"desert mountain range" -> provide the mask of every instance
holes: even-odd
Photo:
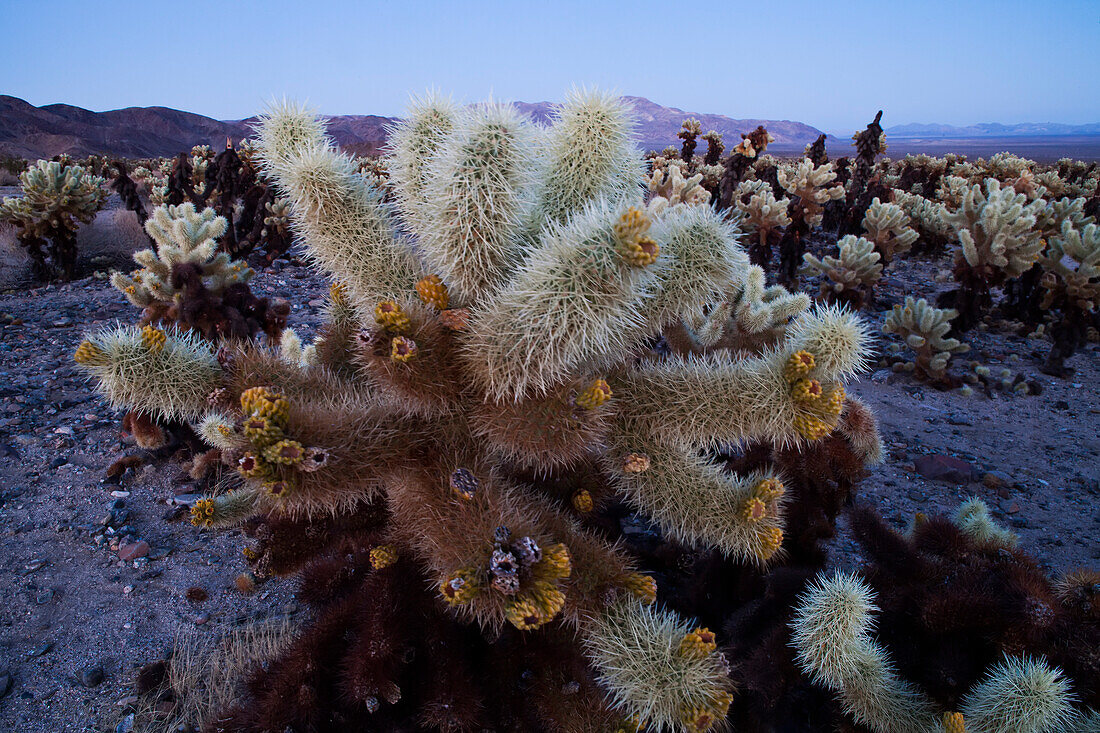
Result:
[[[170,156],[199,144],[207,144],[222,150],[227,137],[237,140],[251,135],[251,125],[256,119],[221,121],[200,115],[163,107],[137,107],[97,112],[66,104],[53,104],[36,107],[17,97],[0,95],[0,153],[32,159],[50,157],[62,153],[82,157],[93,153],[127,157]],[[729,148],[740,139],[740,134],[763,124],[775,138],[777,150],[799,151],[822,132],[801,122],[783,120],[733,119],[722,115],[693,113],[660,105],[642,97],[624,97],[634,108],[639,121],[636,133],[639,144],[645,149],[660,149],[668,145],[679,145],[676,135],[684,118],[695,117],[701,121],[704,132],[713,129],[723,134]],[[385,126],[398,118],[369,115],[342,115],[329,117],[329,131],[343,148],[361,154],[377,152],[385,140]],[[541,124],[549,120],[555,104],[548,102],[529,103],[517,102],[515,106]],[[705,150],[706,142],[700,141],[700,151]]]

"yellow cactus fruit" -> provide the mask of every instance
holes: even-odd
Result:
[[[614,226],[614,232],[618,245],[618,250],[620,254],[630,265],[638,267],[645,267],[655,262],[660,252],[660,248],[656,241],[645,235],[650,226],[650,221],[644,212],[635,207],[631,207],[620,218]]]
[[[190,509],[191,519],[191,523],[196,526],[204,526],[208,527],[213,525],[213,520],[215,509],[213,499],[207,498],[199,499]]]
[[[842,411],[846,394],[843,387],[837,386],[828,392],[824,399],[819,404],[823,412],[832,417],[838,417]]]
[[[262,454],[264,459],[271,463],[286,465],[294,465],[301,462],[304,454],[305,450],[299,442],[287,439],[282,439],[263,449]]]
[[[649,230],[651,223],[645,212],[636,207],[630,207],[619,219],[613,227],[616,238],[622,241],[634,240],[643,235]]]
[[[961,712],[945,712],[943,716],[943,724],[946,733],[966,733],[964,717]]]
[[[779,480],[772,478],[765,478],[756,484],[752,491],[752,496],[766,503],[773,501],[781,497],[785,491],[784,485]]]
[[[157,353],[163,350],[165,344],[167,339],[165,332],[150,325],[146,325],[142,330],[142,342],[146,349],[152,353]]]
[[[535,601],[525,596],[517,596],[509,599],[505,607],[505,619],[518,629],[523,631],[536,629],[550,620],[543,615],[543,611]]]
[[[240,401],[242,412],[247,416],[254,416],[268,418],[280,427],[285,425],[289,415],[289,403],[284,395],[277,393],[266,387],[255,387],[244,390],[241,394]]]
[[[588,513],[594,510],[594,502],[591,493],[586,490],[582,489],[577,491],[572,495],[571,502],[574,509],[581,513]]]
[[[397,303],[392,300],[378,302],[374,310],[376,322],[387,330],[400,333],[406,330],[410,325],[410,321],[408,317]]]
[[[829,434],[834,427],[817,416],[805,414],[799,414],[794,419],[793,426],[798,433],[804,438],[812,441],[817,440]]]
[[[624,458],[623,467],[623,472],[630,474],[641,473],[647,471],[650,467],[650,459],[646,454],[638,453],[631,453]]]
[[[678,653],[682,656],[688,658],[702,659],[717,649],[715,634],[705,627],[698,627],[684,636],[678,648]]]
[[[82,365],[102,365],[106,363],[107,359],[106,353],[96,345],[88,341],[83,341],[77,348],[73,357],[75,362]]]
[[[416,343],[410,338],[402,336],[396,336],[391,343],[391,359],[397,362],[404,363],[416,357],[418,350]]]
[[[652,577],[639,573],[631,573],[624,581],[623,587],[628,591],[648,605],[652,604],[656,599],[657,586],[655,581]]]
[[[536,581],[553,580],[568,578],[571,573],[571,558],[567,546],[560,543],[556,543],[547,546],[542,549],[543,558],[532,567],[532,576]]]
[[[394,546],[390,545],[382,545],[371,549],[369,556],[371,564],[373,569],[378,570],[388,567],[396,563],[398,559],[398,555]]]
[[[777,527],[768,527],[763,530],[761,537],[760,559],[764,560],[768,560],[778,551],[782,544],[783,538],[783,531]]]
[[[710,729],[717,721],[716,713],[708,706],[695,706],[686,710],[681,713],[681,722],[685,730],[689,733],[702,733]]]
[[[767,506],[765,502],[755,497],[750,497],[743,501],[739,509],[739,514],[742,519],[747,522],[757,522],[763,519],[767,516]]]
[[[660,248],[657,242],[649,237],[641,237],[636,240],[620,244],[620,253],[629,264],[636,267],[645,267],[655,262],[660,252]]]
[[[447,602],[453,605],[461,605],[467,603],[474,598],[480,589],[476,569],[471,567],[466,567],[460,569],[443,581],[440,586],[440,592]]]
[[[612,392],[607,382],[602,379],[597,379],[587,388],[576,397],[576,405],[581,408],[587,410],[594,409],[602,405],[611,398]]]
[[[530,596],[539,608],[546,621],[552,620],[561,610],[564,606],[566,596],[555,584],[545,581],[535,582],[530,592]]]
[[[465,468],[457,468],[451,474],[449,480],[449,485],[453,493],[459,498],[467,501],[473,499],[479,487],[479,482],[472,472]]]
[[[254,455],[250,454],[246,454],[238,460],[238,470],[241,475],[246,478],[257,479],[269,479],[272,475],[272,470],[271,466],[261,459]]]
[[[233,430],[229,425],[224,424],[220,424],[215,427],[219,434],[225,438],[232,438],[235,434]]]
[[[787,361],[784,370],[784,378],[789,382],[795,382],[807,376],[815,366],[815,360],[813,356],[810,352],[804,350],[800,350],[791,355]]]
[[[256,550],[248,546],[242,547],[242,554],[245,559],[249,562],[253,562],[258,559],[260,555]]]
[[[339,282],[333,282],[330,286],[329,292],[331,301],[336,305],[345,307],[349,305],[347,293],[348,289],[345,283]]]
[[[636,714],[628,718],[620,720],[614,733],[640,733],[644,727],[644,723]]]
[[[274,393],[267,387],[253,387],[242,391],[240,398],[240,404],[243,413],[247,415],[252,414],[258,404],[269,400]]]
[[[292,481],[285,479],[275,479],[264,482],[264,488],[270,495],[276,498],[284,498],[293,491],[294,486]]]
[[[440,314],[440,321],[443,326],[453,331],[461,331],[465,330],[470,316],[469,310],[464,308],[443,310]]]
[[[803,378],[795,382],[792,392],[792,399],[796,402],[802,404],[814,404],[822,397],[823,391],[821,385],[818,380]]]
[[[416,286],[416,290],[422,302],[432,306],[441,311],[446,310],[449,302],[449,294],[447,289],[438,275],[430,274],[417,282]]]
[[[283,437],[282,429],[272,420],[266,417],[256,415],[245,420],[243,424],[243,432],[257,446],[267,446],[275,443]]]

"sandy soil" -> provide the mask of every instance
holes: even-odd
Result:
[[[235,589],[234,578],[245,569],[239,532],[212,533],[193,528],[172,501],[195,488],[186,475],[169,461],[128,474],[119,485],[103,481],[105,466],[132,448],[119,438],[119,416],[100,401],[73,366],[70,355],[86,329],[136,319],[135,310],[103,280],[92,277],[68,285],[0,292],[0,397],[0,584],[4,601],[0,609],[0,731],[113,731],[123,717],[135,667],[163,656],[181,629],[216,634],[252,620],[297,613],[292,582],[272,580],[247,597]],[[965,496],[985,497],[997,517],[1020,534],[1024,546],[1052,571],[1100,565],[1100,352],[1094,344],[1069,362],[1078,372],[1068,381],[1040,374],[1037,367],[1050,344],[1001,334],[974,332],[970,358],[1036,377],[1044,389],[1041,396],[964,396],[915,383],[910,376],[878,370],[850,387],[877,412],[888,455],[858,491],[901,527],[917,511],[933,513],[953,510]],[[253,284],[260,294],[280,294],[296,303],[290,322],[305,336],[318,326],[325,281],[302,267],[259,275]],[[909,293],[927,294],[934,286],[929,275],[947,263],[901,262],[883,284],[872,318],[881,324],[885,307]],[[929,480],[916,473],[914,461],[924,453],[960,457],[1000,487]],[[149,543],[145,558],[123,562],[114,546],[119,535]],[[840,565],[852,564],[858,557],[842,521],[835,559]],[[206,602],[187,601],[186,592],[195,586],[208,592]],[[89,687],[99,666],[105,680]]]

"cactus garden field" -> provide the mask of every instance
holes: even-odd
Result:
[[[772,155],[765,125],[730,140],[689,117],[667,149],[644,151],[633,142],[633,109],[612,93],[580,89],[566,95],[547,126],[500,102],[461,106],[436,93],[414,99],[379,157],[356,157],[338,149],[322,116],[292,101],[265,107],[250,138],[158,159],[29,160],[0,206],[1,291],[0,544],[0,730],[255,733],[354,731],[653,733],[840,731],[856,733],[1084,733],[1100,727],[1100,165],[1066,158],[1047,165],[1010,154],[891,157],[880,114],[840,146],[821,137],[800,155]]]

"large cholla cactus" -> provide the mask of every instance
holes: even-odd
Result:
[[[770,262],[773,247],[778,241],[781,228],[790,224],[791,220],[788,214],[789,199],[785,198],[777,200],[770,185],[762,180],[753,180],[740,182],[735,192],[733,203],[742,216],[740,224],[748,232],[750,242],[749,253],[752,264],[764,267]]]
[[[874,198],[862,221],[862,227],[867,233],[867,239],[873,242],[882,259],[882,265],[889,265],[895,256],[909,251],[920,235],[909,226],[909,217],[901,207],[896,204],[881,202],[878,198]]]
[[[1067,372],[1063,362],[1085,345],[1088,327],[1096,322],[1096,314],[1100,305],[1100,227],[1091,222],[1079,230],[1073,226],[1073,221],[1068,219],[1063,223],[1061,234],[1053,237],[1039,262],[1043,271],[1040,283],[1043,290],[1042,309],[1056,315],[1051,331],[1054,344],[1043,369],[1047,373],[1063,375]]]
[[[76,232],[80,224],[90,222],[102,207],[107,197],[107,192],[103,187],[104,179],[94,175],[79,166],[62,164],[56,161],[40,160],[20,175],[23,197],[6,197],[0,205],[0,218],[14,223],[18,229],[18,240],[29,252],[37,276],[46,279],[58,273],[67,281],[74,276],[77,258]]]
[[[259,138],[263,164],[291,202],[294,228],[314,261],[333,276],[331,322],[315,345],[278,351],[252,346],[204,350],[171,332],[146,350],[148,362],[191,355],[202,371],[179,368],[180,377],[146,366],[131,330],[93,338],[94,360],[84,359],[117,403],[130,398],[196,419],[204,414],[200,431],[241,474],[242,488],[196,506],[194,521],[215,525],[262,513],[268,549],[289,541],[270,528],[281,521],[346,523],[368,516],[383,523],[370,564],[378,571],[406,559],[408,583],[424,592],[423,577],[432,579],[431,608],[480,625],[492,639],[520,632],[580,634],[594,678],[606,685],[614,712],[646,719],[651,730],[701,731],[725,717],[730,700],[726,668],[710,633],[651,607],[657,588],[626,552],[579,523],[589,511],[617,495],[654,520],[667,536],[761,567],[781,552],[785,489],[773,468],[736,475],[707,458],[706,449],[755,439],[795,450],[834,432],[845,410],[844,380],[866,364],[868,335],[857,317],[831,308],[806,313],[807,298],[763,291],[763,273],[749,268],[736,227],[706,206],[673,206],[652,217],[643,207],[640,157],[629,141],[630,119],[618,100],[596,93],[576,93],[561,108],[551,129],[540,131],[509,107],[487,104],[460,110],[435,97],[420,101],[394,132],[390,171],[399,220],[327,136],[318,117],[289,105],[263,117]],[[698,357],[664,349],[654,336],[719,308],[726,310],[711,347]],[[384,685],[355,672],[371,661],[350,658],[345,702],[377,710],[382,699],[393,703],[394,664]],[[741,317],[778,334],[770,347],[742,354],[721,338]],[[675,665],[656,701],[638,670],[656,659]],[[561,683],[547,690],[559,715],[579,709]],[[562,730],[598,731],[597,716]],[[449,721],[466,730],[476,717]]]

